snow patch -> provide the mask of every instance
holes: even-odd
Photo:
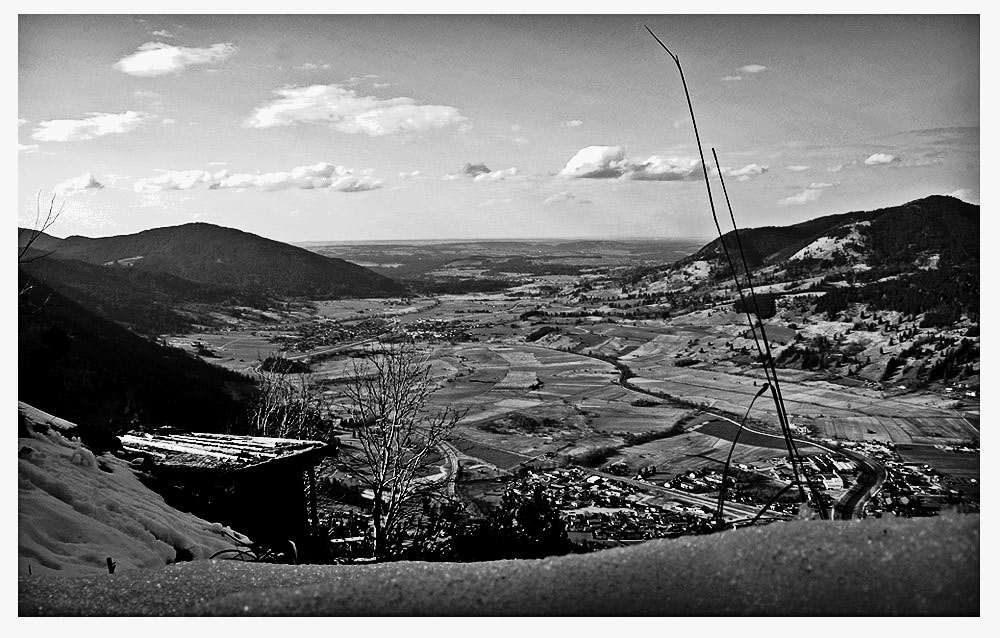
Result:
[[[124,460],[108,455],[97,457],[76,439],[69,439],[49,427],[55,420],[72,428],[71,424],[19,403],[29,436],[18,436],[18,574],[38,574],[83,575],[106,573],[108,556],[117,564],[117,571],[161,566],[176,561],[179,553],[198,559],[207,558],[217,551],[234,547],[235,543],[230,536],[244,542],[250,539],[217,523],[212,523],[168,506],[161,496],[142,484]]]
[[[817,239],[791,256],[788,260],[800,260],[809,258],[822,259],[830,259],[835,253],[840,252],[849,257],[857,258],[862,256],[854,246],[863,246],[866,238],[859,232],[858,227],[871,225],[869,221],[852,223],[850,232],[844,237],[838,238],[823,236]]]

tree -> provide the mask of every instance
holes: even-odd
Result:
[[[41,202],[41,192],[36,195],[36,209],[34,222],[31,227],[18,229],[18,265],[20,270],[25,270],[26,275],[19,287],[18,294],[19,298],[26,297],[40,282],[32,275],[30,267],[32,263],[49,256],[53,251],[40,251],[36,245],[45,236],[45,232],[57,221],[63,210],[62,204],[57,211],[55,205],[56,195],[52,196],[43,217],[43,208]],[[47,297],[34,311],[38,312],[48,301]]]
[[[432,467],[445,461],[439,452],[447,454],[443,442],[463,414],[449,407],[432,409],[429,402],[436,387],[431,378],[428,357],[410,343],[384,343],[366,350],[364,358],[356,359],[344,389],[347,400],[348,423],[355,428],[354,437],[343,445],[341,457],[345,469],[373,492],[372,520],[373,524],[372,552],[376,560],[383,560],[401,552],[405,537],[416,518],[420,517],[433,497],[441,495],[449,480],[455,480],[449,471],[428,474]]]
[[[291,438],[311,440],[326,440],[328,422],[324,417],[321,398],[311,375],[306,373],[292,374],[265,371],[259,364],[256,374],[257,386],[248,411],[248,426],[251,435],[280,438]]]

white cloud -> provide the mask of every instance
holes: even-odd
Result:
[[[153,31],[149,34],[155,37],[176,38],[178,36],[166,30],[156,30],[158,31]]]
[[[415,178],[421,176],[421,170],[414,170],[409,172],[403,172],[399,173],[399,177],[403,179],[410,179]]]
[[[583,123],[583,121],[576,119],[565,121],[561,123],[561,126],[566,127],[573,128],[581,126]]]
[[[892,154],[882,153],[876,153],[869,156],[868,158],[864,160],[864,164],[869,166],[889,164],[898,160],[898,158]]]
[[[504,180],[517,174],[518,170],[516,167],[508,167],[510,168],[495,171],[491,171],[475,175],[474,181],[478,182],[485,181],[499,181]]]
[[[167,126],[176,124],[176,120],[172,118],[166,117],[161,120],[161,125]]]
[[[680,128],[691,123],[691,118],[688,116],[674,121],[672,124],[673,128]]]
[[[752,64],[743,66],[739,69],[741,72],[746,73],[754,74],[759,73],[767,69],[768,67],[762,65],[756,64]]]
[[[819,189],[806,189],[800,193],[783,199],[778,201],[777,204],[781,206],[802,205],[815,201],[821,197],[823,191]]]
[[[513,132],[517,132],[521,130],[521,126],[518,124],[512,124],[509,129]]]
[[[220,43],[202,48],[180,47],[159,42],[147,42],[139,47],[136,52],[119,60],[113,68],[134,76],[149,77],[178,73],[191,66],[210,64],[226,60],[237,51],[237,47],[231,43]]]
[[[696,178],[700,174],[701,164],[699,160],[653,155],[640,164],[633,164],[629,165],[624,175],[627,179],[650,181],[678,181]]]
[[[142,193],[154,193],[166,190],[185,190],[206,184],[209,189],[244,189],[253,188],[268,191],[286,190],[290,188],[324,190],[344,192],[358,192],[381,188],[383,182],[372,177],[370,170],[357,174],[351,169],[325,162],[320,162],[314,165],[297,167],[288,171],[252,174],[230,174],[226,169],[215,173],[199,170],[165,172],[157,177],[141,179],[134,184],[134,191]]]
[[[18,152],[32,153],[37,151],[40,147],[37,145],[27,145],[18,143]]]
[[[29,122],[27,119],[19,117],[18,120],[18,127],[19,127]]]
[[[31,135],[33,139],[41,141],[54,141],[59,142],[87,140],[111,134],[118,134],[132,131],[143,123],[147,117],[144,113],[133,111],[127,111],[123,113],[89,113],[87,118],[75,120],[71,119],[42,121]]]
[[[252,175],[248,174],[237,174],[229,176],[210,186],[210,188],[259,188],[266,191],[284,190],[289,188],[326,190],[346,192],[357,192],[381,188],[382,182],[371,177],[369,170],[355,176],[354,170],[326,162],[320,162],[310,166],[300,166],[286,172],[276,172]]]
[[[753,177],[761,175],[769,170],[769,166],[765,165],[749,164],[739,169],[733,169],[723,168],[723,174],[728,177],[735,177],[739,181],[748,181]]]
[[[316,63],[307,62],[296,68],[303,70],[310,70],[331,69],[331,64],[327,63],[316,64]]]
[[[565,190],[556,193],[550,196],[543,201],[543,204],[549,205],[572,200],[576,199],[576,197],[572,192]]]
[[[467,120],[454,107],[438,105],[419,105],[413,98],[401,97],[382,99],[372,96],[360,96],[353,90],[335,84],[288,88],[275,91],[278,98],[258,108],[243,124],[248,127],[261,128],[292,125],[298,123],[327,123],[335,130],[350,134],[362,132],[372,136],[417,132],[445,126]]]
[[[225,170],[215,173],[199,170],[190,170],[186,171],[167,171],[156,177],[139,179],[133,186],[134,190],[139,193],[154,193],[167,190],[185,190],[193,188],[199,184],[214,183],[223,178],[228,174]]]
[[[744,78],[742,76],[738,76],[728,75],[729,76],[724,76],[720,78],[721,81],[728,82],[733,82],[740,81]]]
[[[808,170],[812,167],[803,165],[791,165],[786,167],[789,171],[800,172]]]
[[[515,144],[520,145],[528,144],[529,140],[525,138],[521,137],[516,137],[510,140]]]
[[[809,184],[809,189],[821,189],[830,188],[836,186],[836,184],[824,182],[814,182]]]
[[[572,178],[598,178],[621,177],[630,167],[622,146],[598,146],[594,145],[583,148],[576,153],[559,172],[557,176]]]
[[[99,182],[92,173],[86,173],[77,177],[70,179],[59,184],[52,189],[54,193],[62,197],[67,197],[81,193],[92,192],[104,188],[104,185]]]

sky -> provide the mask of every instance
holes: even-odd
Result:
[[[64,208],[52,235],[108,236],[197,221],[228,226],[287,242],[484,238],[623,237],[708,238],[714,233],[699,156],[679,74],[672,61],[642,27],[647,24],[680,58],[692,98],[717,203],[723,201],[711,149],[715,147],[740,226],[785,225],[828,214],[896,205],[937,192],[979,203],[979,16],[584,15],[522,16],[22,15],[18,21],[18,223],[31,224],[39,197]]]

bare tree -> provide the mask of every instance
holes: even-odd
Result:
[[[385,559],[398,550],[413,520],[422,516],[429,498],[443,493],[448,482],[455,479],[448,471],[428,474],[434,465],[445,461],[442,456],[449,454],[442,443],[463,414],[449,407],[432,409],[429,402],[436,387],[430,376],[428,357],[411,344],[396,343],[368,349],[364,359],[356,360],[345,387],[350,422],[356,428],[354,442],[340,457],[347,471],[373,492],[373,554],[377,560]]]
[[[257,387],[248,412],[248,423],[251,435],[281,438],[322,439],[326,436],[327,424],[323,414],[321,397],[310,374],[287,374],[258,370],[256,374]]]
[[[50,227],[57,221],[63,210],[63,205],[56,209],[55,204],[56,198],[54,194],[50,200],[47,209],[43,209],[41,198],[41,191],[36,196],[36,210],[34,222],[31,227],[18,229],[18,263],[19,269],[25,269],[25,277],[19,286],[18,293],[19,298],[28,295],[39,283],[30,271],[30,264],[51,255],[53,251],[38,251],[34,246]],[[47,298],[39,308],[47,303]]]

